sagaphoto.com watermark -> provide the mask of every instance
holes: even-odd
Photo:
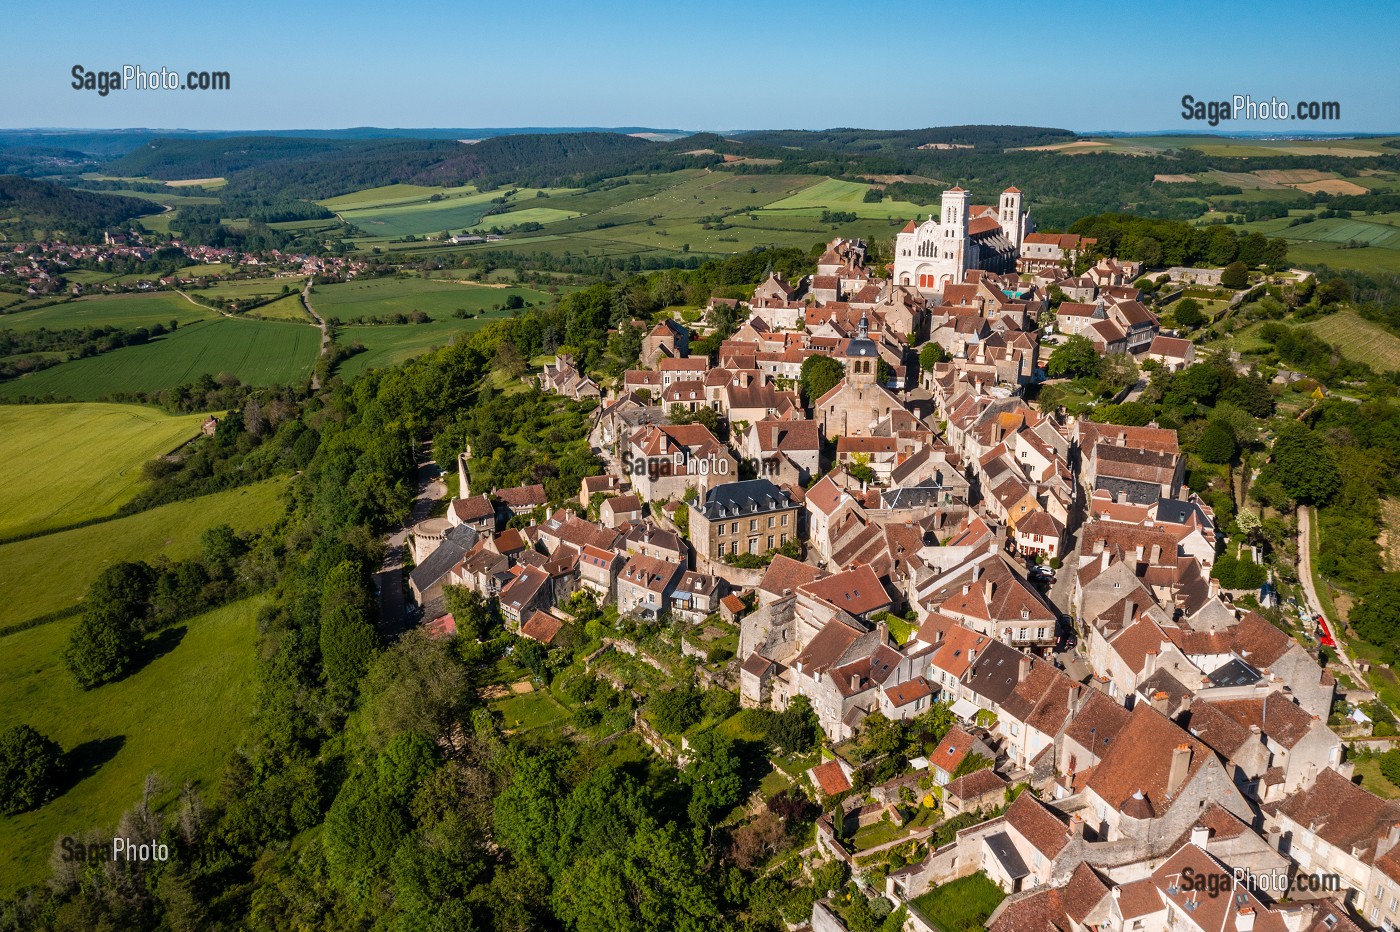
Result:
[[[152,91],[225,91],[231,89],[231,77],[228,71],[191,70],[183,71],[162,66],[158,69],[146,69],[139,65],[125,65],[113,70],[90,70],[79,63],[71,68],[71,87],[76,90],[94,92],[104,97],[115,91],[137,90]]]
[[[1184,120],[1205,122],[1214,128],[1224,121],[1264,122],[1295,121],[1333,121],[1341,119],[1341,104],[1337,101],[1302,101],[1291,103],[1273,96],[1266,100],[1257,100],[1249,95],[1234,94],[1229,100],[1204,100],[1188,94],[1181,98],[1182,115]]]

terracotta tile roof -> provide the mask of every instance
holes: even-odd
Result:
[[[989,932],[1070,932],[1074,927],[1066,916],[1063,891],[1057,888],[1048,888],[1006,899],[994,914],[988,927]]]
[[[1141,917],[1166,909],[1159,890],[1150,878],[1142,879],[1119,887],[1119,910],[1125,920]]]
[[[1189,844],[1180,849],[1153,873],[1151,880],[1162,898],[1169,900],[1189,916],[1190,920],[1201,929],[1214,930],[1239,928],[1243,920],[1252,915],[1254,932],[1285,932],[1287,927],[1282,916],[1259,900],[1234,876],[1233,872],[1198,846]],[[1220,893],[1211,895],[1192,885],[1192,890],[1180,883],[1180,878],[1188,869],[1203,881],[1211,883]]]
[[[493,516],[495,512],[494,507],[486,495],[482,494],[466,498],[455,499],[452,503],[452,509],[459,520],[465,523],[475,522]]]
[[[512,508],[535,507],[547,503],[547,497],[542,484],[534,484],[520,487],[498,490],[493,493],[494,497]]]
[[[977,798],[998,791],[1004,791],[1010,785],[1008,781],[996,773],[992,768],[988,767],[951,781],[944,786],[945,794],[964,800]]]
[[[774,662],[756,652],[751,653],[741,666],[742,671],[757,677],[761,677],[768,673],[774,666]]]
[[[932,765],[951,775],[968,756],[976,739],[969,733],[956,724],[946,735],[929,758]]]
[[[1187,340],[1158,335],[1153,340],[1148,349],[1148,353],[1155,356],[1159,355],[1174,358],[1184,358],[1191,346],[1191,342]]]
[[[785,592],[795,592],[799,587],[826,577],[825,572],[817,567],[777,553],[770,564],[758,586],[761,591],[780,596]]]
[[[961,679],[976,658],[992,642],[990,638],[962,625],[954,623],[943,632],[943,641],[937,642],[937,647],[931,659],[932,665],[950,674],[956,679]],[[928,641],[924,636],[928,621],[919,633],[920,640]]]
[[[1326,842],[1345,851],[1360,848],[1366,856],[1390,826],[1400,821],[1400,800],[1382,800],[1330,768],[1320,771],[1312,787],[1292,794],[1271,808],[1279,816],[1287,816],[1303,827],[1309,827]]]
[[[1292,748],[1312,730],[1316,718],[1291,701],[1279,692],[1272,692],[1264,699],[1227,700],[1212,703],[1220,712],[1234,720],[1247,731],[1252,726],[1258,726],[1263,734],[1287,748]]]
[[[800,667],[802,673],[809,676],[824,673],[841,662],[850,648],[861,636],[864,632],[840,620],[833,620],[824,625],[793,661],[793,667]]]
[[[812,768],[809,772],[823,793],[827,795],[834,795],[849,790],[852,786],[839,761],[832,760]]]
[[[731,612],[737,615],[743,611],[745,607],[743,600],[736,594],[730,594],[725,596],[721,600],[721,604]]]
[[[542,644],[549,645],[564,625],[564,621],[537,609],[521,627],[521,636],[533,639]]]
[[[642,554],[631,554],[618,579],[657,593],[663,593],[681,573],[683,569],[680,564]]]
[[[1070,830],[1052,811],[1028,792],[1022,792],[1005,812],[1006,822],[1019,833],[1037,850],[1047,858],[1054,859],[1070,840]]]
[[[1081,925],[1085,924],[1086,918],[1110,895],[1111,889],[1108,883],[1086,862],[1080,862],[1062,891],[1062,899],[1067,915]]]
[[[1126,725],[1108,749],[1087,785],[1109,805],[1120,807],[1139,790],[1159,815],[1166,812],[1172,800],[1167,788],[1172,759],[1177,748],[1185,747],[1190,756],[1183,787],[1214,754],[1206,745],[1189,734],[1146,703],[1139,703],[1133,709]]]
[[[886,687],[885,693],[893,707],[900,708],[919,699],[931,696],[934,688],[920,675],[910,680],[892,687]]]
[[[1094,755],[1101,758],[1108,752],[1114,742],[1127,725],[1131,713],[1106,693],[1095,690],[1090,690],[1066,730],[1066,735]]]
[[[1232,647],[1245,660],[1253,666],[1261,669],[1269,667],[1297,644],[1289,636],[1256,612],[1248,612],[1232,630]]]
[[[800,586],[801,591],[856,616],[862,616],[881,609],[890,607],[893,603],[879,578],[868,564],[862,564],[851,569]]]

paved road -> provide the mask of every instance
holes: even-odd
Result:
[[[419,463],[417,476],[418,490],[408,522],[387,536],[385,558],[374,578],[379,594],[381,634],[387,639],[397,638],[409,627],[404,596],[405,582],[403,574],[408,555],[407,546],[408,536],[413,526],[430,515],[435,504],[446,496],[447,488],[440,469],[435,462],[429,460]]]
[[[1299,574],[1308,611],[1327,618],[1315,589],[1311,563],[1310,543],[1311,507],[1300,506],[1298,512],[1299,528],[1297,545],[1299,554]],[[1366,681],[1362,673],[1354,664],[1345,648],[1345,627],[1341,620],[1334,617],[1327,617],[1328,626],[1338,646],[1336,652],[1340,661],[1347,669],[1351,677],[1359,687],[1366,688]]]

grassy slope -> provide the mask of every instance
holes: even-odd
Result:
[[[167,326],[171,320],[177,320],[182,325],[213,317],[217,312],[196,306],[172,291],[148,294],[98,295],[30,310],[22,310],[0,317],[0,328],[16,330],[59,329],[99,326],[111,326],[126,329],[150,326],[157,323]]]
[[[451,319],[457,308],[476,313],[503,304],[511,294],[519,295],[526,303],[549,303],[550,295],[524,287],[500,288],[435,279],[407,278],[379,278],[316,286],[311,295],[312,306],[325,318],[338,318],[348,323],[368,317],[422,310],[436,321]]]
[[[319,349],[319,333],[313,326],[281,321],[240,320],[221,318],[193,323],[142,346],[126,347],[109,353],[65,363],[0,385],[0,397],[15,398],[25,395],[43,397],[49,394],[81,400],[94,400],[121,392],[153,392],[196,381],[202,375],[233,374],[245,383],[255,385],[283,384],[308,377]]]
[[[79,604],[88,586],[104,568],[120,561],[153,558],[159,554],[178,560],[198,553],[200,535],[208,528],[225,522],[242,531],[268,526],[284,512],[280,497],[287,481],[276,479],[191,500],[178,502],[127,517],[0,546],[0,580],[4,580],[4,600],[0,604],[0,629]],[[10,649],[9,639],[0,639],[0,656]]]
[[[142,484],[141,467],[152,458],[169,452],[197,434],[204,415],[170,416],[154,409],[130,405],[94,404],[66,405],[0,407],[0,537],[64,526],[112,513],[136,494]]]
[[[0,729],[24,722],[53,738],[68,751],[78,748],[95,757],[96,770],[37,811],[0,819],[0,895],[8,895],[22,885],[43,881],[56,838],[96,828],[110,834],[123,811],[139,801],[147,774],[157,773],[165,789],[156,802],[167,803],[188,780],[207,795],[216,788],[225,761],[253,710],[256,616],[263,599],[249,599],[183,622],[184,636],[174,648],[125,680],[86,693],[76,688],[60,657],[73,621],[56,623],[5,637],[0,657]]]

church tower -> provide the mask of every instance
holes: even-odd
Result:
[[[947,285],[960,283],[967,268],[966,254],[968,223],[968,209],[969,193],[958,185],[943,192],[941,201],[942,211],[941,227],[942,231],[941,258],[945,260],[939,283],[939,291]]]
[[[1022,194],[1016,187],[1008,187],[1001,195],[998,211],[998,221],[1005,236],[1019,251],[1025,233],[1022,211]]]
[[[856,337],[849,342],[845,354],[846,380],[852,384],[858,386],[870,386],[876,383],[878,376],[879,353],[874,341],[870,339],[868,315],[863,312],[859,322]]]

